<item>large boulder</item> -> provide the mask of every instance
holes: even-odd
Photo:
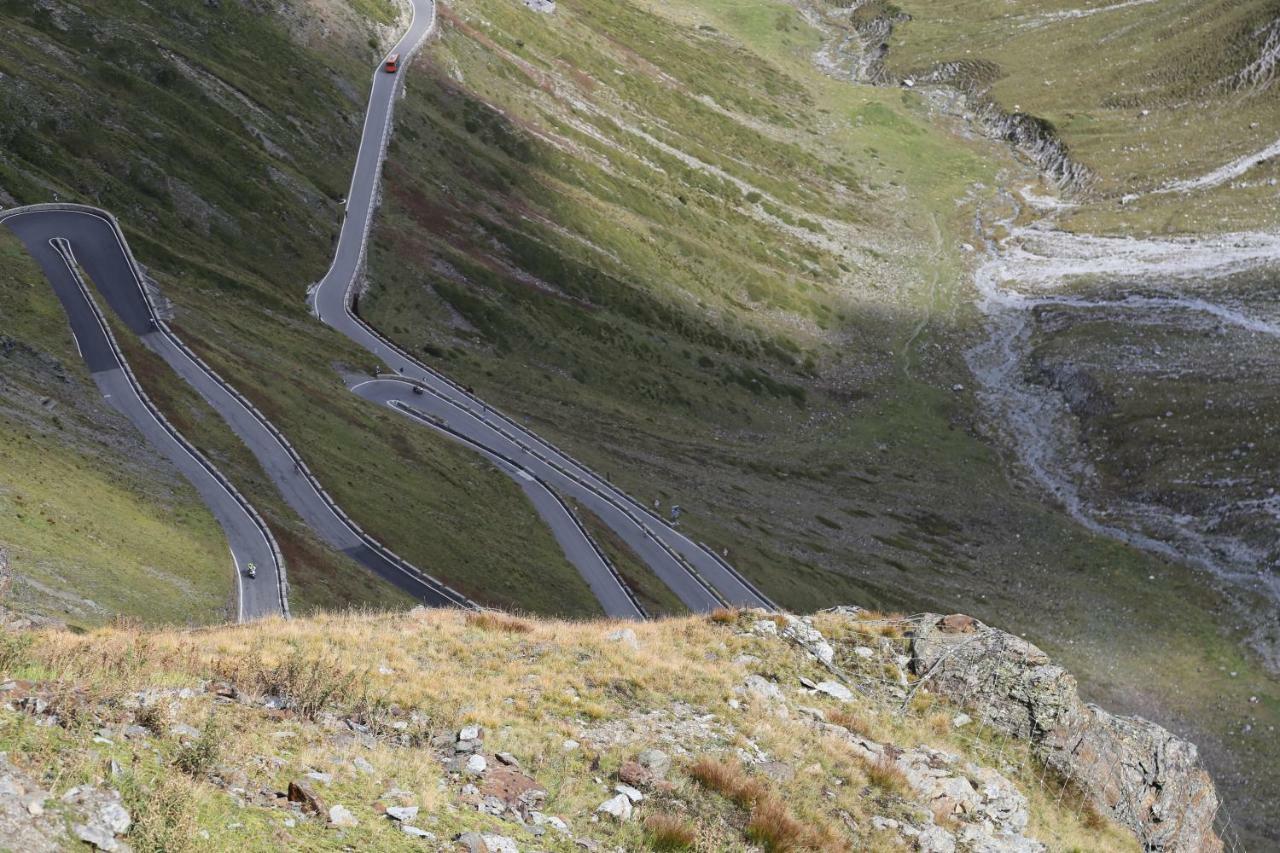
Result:
[[[980,721],[1006,734],[1029,740],[1041,761],[1080,788],[1099,811],[1132,830],[1148,851],[1221,851],[1223,846],[1212,827],[1219,803],[1211,778],[1201,765],[1196,746],[1139,717],[1119,717],[1079,700],[1075,679],[1032,643],[964,616],[923,615],[912,635],[912,669],[931,691],[963,705]]]

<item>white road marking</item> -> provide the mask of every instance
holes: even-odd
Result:
[[[232,557],[235,570],[238,603],[237,622],[244,622],[244,596],[242,575],[239,563],[234,551],[229,548]]]

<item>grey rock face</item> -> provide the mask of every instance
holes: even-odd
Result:
[[[912,669],[932,690],[964,705],[976,719],[1003,732],[1029,740],[1039,757],[1051,768],[1080,785],[1097,809],[1133,831],[1148,851],[1220,851],[1224,846],[1212,827],[1219,803],[1213,783],[1201,764],[1196,747],[1155,724],[1137,717],[1118,717],[1080,700],[1074,678],[1032,643],[967,618],[922,615],[912,640]]]
[[[628,821],[631,817],[633,808],[631,799],[624,794],[619,794],[601,803],[595,811],[613,818],[620,823]]]
[[[666,753],[658,749],[650,748],[642,751],[637,757],[637,763],[651,773],[655,779],[665,779],[671,765],[671,759]]]
[[[761,699],[767,702],[781,702],[785,701],[783,694],[775,685],[763,677],[754,674],[747,677],[742,688],[743,692],[753,697]]]

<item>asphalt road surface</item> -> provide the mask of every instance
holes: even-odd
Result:
[[[402,559],[368,536],[333,502],[286,439],[253,406],[190,352],[156,314],[123,236],[109,216],[91,208],[65,205],[12,209],[0,218],[18,235],[45,272],[62,303],[87,365],[105,396],[193,483],[226,532],[237,571],[237,613],[241,620],[288,612],[284,569],[268,527],[219,472],[157,413],[129,372],[89,292],[88,279],[126,326],[202,396],[250,449],[287,502],[324,541],[427,604],[473,607],[474,602]],[[311,294],[313,308],[323,321],[361,345],[400,374],[411,375],[426,393],[414,394],[411,385],[392,378],[356,385],[357,393],[458,440],[490,459],[522,488],[610,616],[643,617],[637,602],[556,492],[573,496],[607,523],[692,610],[707,610],[724,603],[770,607],[772,603],[721,559],[652,515],[603,479],[433,370],[409,357],[361,321],[351,308],[351,291],[362,265],[400,74],[385,74],[380,66],[374,77],[363,133],[333,265]],[[436,23],[433,0],[413,0],[414,19],[396,47],[403,65]],[[258,567],[257,577],[250,580],[244,570],[250,561]]]
[[[89,209],[9,211],[4,222],[23,240],[57,290],[95,380],[99,369],[123,370],[102,329],[98,340],[84,337],[98,321],[87,298],[74,299],[74,278],[49,242],[56,239],[66,241],[82,269],[116,315],[214,408],[251,451],[287,502],[322,540],[422,601],[435,605],[475,606],[467,598],[395,555],[366,534],[336,506],[281,434],[215,373],[197,360],[155,314],[121,236],[108,218]],[[229,485],[220,492],[201,493],[224,526],[241,570],[251,558],[258,568],[256,579],[238,574],[242,619],[287,612],[287,593],[281,569],[258,544],[250,549],[238,531],[234,540],[228,523],[234,516],[225,504],[233,498]],[[162,429],[155,416],[133,420],[151,438],[149,430]],[[188,467],[199,458],[188,448]],[[152,442],[168,456],[171,448]],[[262,539],[270,540],[269,531],[262,525]],[[177,443],[177,432],[165,431]]]
[[[642,619],[647,615],[611,564],[570,509],[542,476],[523,462],[501,450],[502,443],[478,440],[477,432],[457,423],[455,419],[440,417],[430,407],[421,405],[424,398],[413,393],[413,384],[397,378],[353,379],[351,390],[368,400],[381,404],[478,452],[511,478],[523,491],[550,530],[571,564],[577,568],[607,615],[612,617]]]
[[[111,339],[109,331],[80,270],[97,282],[113,282],[122,287],[106,287],[104,295],[123,289],[138,290],[128,262],[117,243],[113,228],[106,219],[81,212],[17,211],[0,214],[4,224],[17,234],[44,272],[66,312],[77,346],[97,386],[111,405],[125,415],[151,446],[171,461],[195,488],[223,529],[230,548],[236,580],[237,618],[241,621],[287,612],[287,605],[270,534],[253,511],[218,474],[211,464],[187,444],[148,404]],[[131,329],[139,323],[150,339],[158,335],[143,316],[131,311]],[[256,578],[246,576],[250,562],[257,566]]]
[[[721,559],[649,513],[642,506],[598,476],[435,371],[404,353],[359,319],[352,307],[352,293],[363,263],[370,224],[377,205],[377,191],[398,84],[412,53],[435,26],[434,0],[411,0],[415,13],[409,29],[391,51],[401,53],[401,71],[395,74],[376,71],[342,227],[332,267],[309,295],[316,316],[382,360],[397,373],[415,379],[432,393],[400,400],[407,407],[427,409],[480,446],[516,460],[546,482],[570,494],[597,513],[692,610],[707,610],[725,604],[773,608],[772,602]],[[380,384],[360,385],[358,393],[385,404],[399,395],[412,395],[409,387]],[[574,562],[585,575],[598,574],[601,568]],[[587,577],[593,588],[605,585],[603,577]]]

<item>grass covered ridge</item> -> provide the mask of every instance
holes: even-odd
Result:
[[[1275,777],[1269,745],[1239,737],[1245,725],[1258,732],[1276,718],[1275,686],[1220,622],[1222,602],[1189,570],[1083,531],[1067,514],[1016,479],[984,430],[962,354],[981,332],[966,289],[975,210],[1000,182],[1025,173],[1000,146],[987,146],[932,116],[919,93],[859,86],[827,77],[812,65],[820,36],[794,7],[780,2],[564,2],[548,17],[501,0],[459,0],[442,14],[440,35],[408,70],[408,94],[399,108],[362,314],[401,344],[566,447],[645,502],[684,507],[683,527],[718,550],[785,606],[803,612],[842,601],[915,611],[946,603],[1025,634],[1072,668],[1092,701],[1156,719],[1199,743],[1226,791],[1243,791]],[[978,26],[1010,25],[986,7],[945,27],[921,6],[905,33],[930,31],[935,44]],[[1038,39],[1071,32],[1077,53],[1113,13],[1140,33],[1143,6],[1036,29]],[[1121,191],[1126,142],[1118,135],[1086,162]],[[1090,80],[1113,66],[1063,65],[1081,85],[1046,89],[1064,99],[1088,97]],[[1126,216],[1132,208],[1107,195],[1080,216]],[[1033,43],[1022,42],[1022,80],[1045,89],[1034,63]],[[1176,65],[1178,52],[1147,44],[1164,68]],[[1190,174],[1166,167],[1150,184]],[[1005,49],[994,28],[983,44]],[[1040,103],[1012,100],[1039,115]]]
[[[620,622],[551,622],[506,615],[417,610],[407,615],[333,615],[188,632],[108,628],[80,637],[52,630],[35,636],[0,634],[0,675],[17,678],[15,691],[47,697],[57,724],[40,726],[28,712],[0,708],[0,750],[59,793],[69,786],[94,780],[121,789],[137,826],[126,839],[138,850],[307,848],[408,849],[423,842],[406,837],[378,808],[414,804],[421,811],[410,821],[445,842],[465,830],[499,834],[548,850],[573,850],[578,837],[628,849],[742,849],[750,841],[768,850],[836,849],[888,850],[901,843],[895,833],[872,825],[876,816],[917,824],[951,820],[932,816],[901,780],[860,760],[842,726],[856,704],[863,736],[907,750],[926,745],[979,762],[1001,755],[1001,769],[1028,798],[1029,833],[1057,849],[1136,850],[1131,839],[1043,779],[1017,744],[983,741],[948,724],[954,708],[922,700],[900,716],[886,686],[898,683],[881,669],[893,655],[867,660],[852,653],[855,646],[900,642],[885,623],[825,614],[814,622],[839,648],[839,662],[871,690],[849,705],[802,690],[797,679],[831,677],[808,654],[784,639],[749,630],[759,614],[725,613],[628,625],[635,637],[616,638]],[[535,840],[529,826],[483,813],[463,787],[469,780],[489,792],[496,778],[511,786],[527,778],[546,794],[537,810],[565,820],[569,835],[551,829]],[[777,714],[776,707],[740,690],[747,676],[770,672],[788,701],[814,707],[841,728],[821,734],[804,713]],[[277,799],[291,782],[303,784],[326,804],[349,808],[359,824],[341,829]],[[627,822],[590,819],[599,803],[611,796],[620,773],[644,788],[645,796]],[[451,771],[457,733],[475,725],[488,768],[478,777]],[[660,748],[672,759],[665,779],[647,778],[629,761],[646,748]],[[104,777],[101,768],[113,758],[121,772]],[[496,759],[509,752],[518,771]],[[264,710],[265,696],[284,709]],[[92,740],[104,728],[111,743]]]
[[[110,0],[90,10],[67,4],[0,3],[0,70],[6,81],[0,100],[0,204],[39,202],[57,197],[100,205],[116,213],[137,256],[174,305],[174,330],[285,431],[327,488],[362,526],[405,557],[482,602],[578,616],[599,613],[595,600],[515,485],[472,454],[392,414],[377,411],[345,390],[341,370],[370,370],[370,358],[307,315],[304,290],[327,266],[364,109],[369,72],[397,16],[386,1],[304,0],[280,4],[269,13],[240,3],[155,5],[128,0]],[[319,542],[285,505],[249,454],[211,410],[126,334],[120,337],[151,396],[262,510],[280,540],[289,568],[295,611],[363,604],[380,608],[409,603],[399,592]],[[6,321],[3,331],[44,353],[65,327],[55,311],[40,329]],[[177,622],[198,598],[177,591],[157,608]],[[148,604],[131,600],[105,611],[149,618]],[[28,544],[53,555],[61,545],[35,538]],[[227,572],[217,573],[219,600],[231,585]],[[186,564],[208,568],[209,557],[192,555]],[[113,524],[86,505],[82,515]]]
[[[1240,157],[1268,148],[1280,137],[1280,87],[1276,86],[1275,43],[1280,34],[1275,4],[1266,0],[1177,0],[1155,3],[1128,3],[1022,0],[994,5],[976,0],[898,0],[895,7],[911,17],[895,25],[886,62],[894,77],[919,75],[944,62],[981,70],[995,98],[1007,111],[1022,111],[1045,119],[1066,143],[1073,158],[1088,167],[1096,178],[1082,208],[1065,217],[1067,225],[1080,230],[1134,234],[1215,232],[1277,225],[1274,159],[1215,189],[1141,196],[1172,181],[1199,177]]]
[[[231,611],[232,563],[219,527],[194,490],[177,471],[142,442],[129,423],[104,400],[83,365],[68,330],[62,308],[42,274],[13,235],[0,228],[0,317],[6,318],[0,336],[0,555],[11,604],[25,611],[61,619],[76,626],[97,625],[122,612],[149,623],[198,624],[226,619]]]

